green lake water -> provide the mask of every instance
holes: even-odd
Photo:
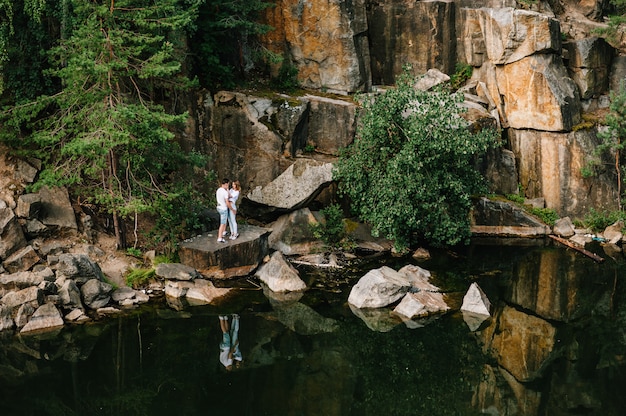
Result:
[[[161,301],[120,316],[73,327],[42,337],[24,337],[0,333],[0,415],[471,415],[626,415],[626,280],[621,252],[610,259],[598,245],[595,250],[607,260],[601,264],[573,251],[535,241],[527,246],[475,244],[460,251],[433,252],[433,259],[419,263],[409,258],[374,257],[349,270],[327,272],[299,269],[311,289],[299,298],[269,300],[263,291],[246,282],[228,301],[216,306],[174,306]],[[480,324],[457,311],[429,319],[404,322],[384,309],[359,316],[346,304],[350,289],[367,270],[387,265],[397,270],[407,264],[417,264],[433,273],[433,282],[448,294],[450,303],[458,306],[471,282],[476,281],[492,302],[492,317]],[[239,341],[244,364],[229,372],[219,363],[221,333],[218,315],[240,315]]]

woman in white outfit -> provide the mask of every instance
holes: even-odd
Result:
[[[231,207],[229,211],[228,221],[231,233],[230,238],[232,240],[238,238],[238,226],[236,220],[237,208],[236,204],[240,194],[240,190],[241,190],[239,181],[233,181],[231,189],[229,191],[229,200]]]

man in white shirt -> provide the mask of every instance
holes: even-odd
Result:
[[[224,178],[221,185],[216,192],[217,210],[220,216],[220,223],[218,231],[218,236],[217,243],[226,243],[226,240],[223,238],[227,223],[229,210],[230,208],[229,193],[228,191],[230,179]]]

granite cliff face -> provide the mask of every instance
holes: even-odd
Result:
[[[275,0],[275,7],[268,9],[263,19],[276,29],[262,38],[263,46],[280,55],[298,69],[298,82],[311,93],[302,97],[275,96],[268,98],[229,92],[201,96],[198,137],[217,158],[214,166],[220,176],[239,177],[247,190],[267,186],[300,157],[333,161],[340,149],[350,143],[354,137],[358,105],[350,100],[353,93],[377,91],[379,85],[390,85],[406,64],[410,64],[417,75],[434,68],[450,76],[459,62],[473,67],[473,76],[466,90],[473,98],[473,106],[489,113],[504,130],[505,150],[512,153],[513,167],[507,162],[505,171],[498,170],[499,154],[486,171],[503,182],[520,184],[526,198],[543,198],[546,207],[555,209],[561,216],[583,216],[591,207],[613,209],[616,203],[616,180],[609,171],[599,177],[583,179],[580,170],[598,143],[596,128],[583,122],[585,115],[601,119],[607,111],[610,91],[626,76],[626,57],[619,55],[624,41],[611,45],[593,34],[593,29],[601,27],[606,1],[518,2],[507,0],[412,1],[405,0]],[[493,191],[507,193],[511,190],[495,187]]]

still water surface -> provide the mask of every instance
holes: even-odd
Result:
[[[363,264],[359,270],[324,273],[301,269],[311,289],[300,298],[269,300],[265,293],[248,284],[225,304],[209,306],[150,305],[125,316],[69,328],[43,338],[0,336],[0,415],[481,415],[626,415],[626,286],[622,253],[612,260],[598,246],[597,251],[608,260],[599,264],[579,254],[549,245],[514,246],[474,244],[460,252],[438,252],[428,262],[380,257]],[[350,288],[365,271],[385,264],[397,269],[411,262],[431,271],[435,283],[448,293],[450,303],[458,305],[471,282],[477,281],[492,302],[493,317],[481,323],[457,311],[430,320],[403,322],[385,310],[356,315],[346,303]],[[240,315],[239,345],[243,360],[241,367],[228,372],[220,362],[221,333],[219,315]]]

